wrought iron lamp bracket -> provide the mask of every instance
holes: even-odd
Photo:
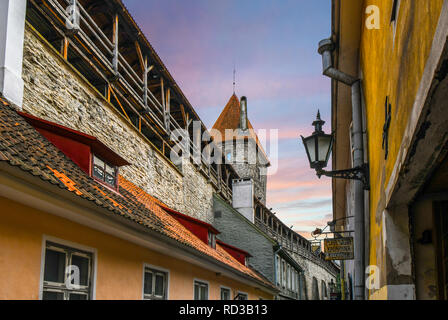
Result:
[[[368,164],[364,164],[364,165],[350,169],[343,170],[327,171],[320,169],[316,169],[317,175],[320,178],[322,175],[334,178],[337,178],[353,180],[360,180],[363,184],[365,190],[370,190],[369,173],[369,168]]]

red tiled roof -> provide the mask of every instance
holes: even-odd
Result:
[[[220,232],[210,224],[181,213],[177,211],[172,209],[165,205],[161,205],[161,207],[171,215],[191,222],[204,228],[212,232],[217,235],[218,234],[220,234]]]
[[[217,120],[213,126],[211,134],[213,137],[215,142],[227,141],[225,133],[226,129],[235,130],[240,129],[240,117],[241,113],[240,102],[237,96],[233,94],[224,108]],[[252,125],[248,118],[248,136],[256,141],[258,147],[262,152],[264,156],[268,159],[266,154]],[[219,132],[221,136],[214,134],[215,130]],[[239,137],[236,139],[243,139],[246,137]]]
[[[69,138],[84,144],[90,146],[95,154],[101,157],[106,160],[113,165],[118,166],[123,166],[130,165],[130,163],[124,159],[99,140],[95,137],[67,127],[60,125],[56,123],[45,120],[32,115],[21,112],[18,112],[27,122],[37,129],[43,129],[61,136]]]
[[[218,262],[223,263],[230,267],[237,273],[243,274],[264,285],[275,290],[274,286],[249,268],[243,266],[219,245],[214,250],[195,236],[174,218],[162,209],[166,205],[148,194],[123,177],[119,176],[119,194],[105,187],[94,180],[30,125],[14,110],[9,106],[0,106],[0,161],[4,161],[46,181],[94,203],[99,206],[117,215],[128,219],[137,224],[159,233],[214,259]]]

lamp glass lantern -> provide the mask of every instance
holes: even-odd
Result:
[[[301,137],[306,150],[309,162],[312,169],[321,170],[327,166],[329,158],[331,153],[333,142],[333,136],[330,134],[325,134],[322,128],[325,123],[320,117],[320,113],[318,110],[317,118],[312,124],[315,128],[315,130],[311,136],[304,138],[303,136]]]

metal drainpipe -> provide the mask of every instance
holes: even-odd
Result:
[[[247,99],[244,95],[241,99],[240,104],[241,111],[240,112],[240,128],[242,131],[246,131],[248,128],[247,108]]]
[[[362,166],[364,164],[363,149],[362,111],[361,100],[361,83],[360,79],[353,77],[334,68],[332,61],[332,52],[334,49],[334,45],[331,39],[324,39],[319,44],[319,48],[318,52],[322,55],[323,65],[323,74],[335,80],[350,86],[352,94],[352,116],[354,156],[353,163],[354,167]],[[355,273],[354,277],[355,293],[355,300],[364,300],[365,296],[365,284],[364,277],[365,273],[364,250],[364,191],[362,182],[358,180],[354,180],[354,206],[355,224],[354,247]]]

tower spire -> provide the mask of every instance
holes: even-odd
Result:
[[[236,80],[236,67],[234,63],[233,76],[233,94],[235,94]]]

